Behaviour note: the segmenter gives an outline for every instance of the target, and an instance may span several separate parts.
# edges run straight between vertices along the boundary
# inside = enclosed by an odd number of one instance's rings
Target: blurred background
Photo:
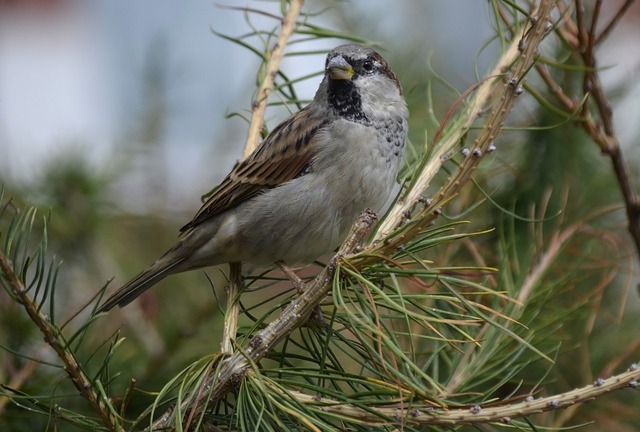
[[[0,10],[0,178],[9,185],[32,186],[43,180],[48,168],[62,161],[82,160],[95,173],[109,177],[108,197],[115,211],[145,213],[154,210],[169,218],[188,219],[198,206],[197,196],[215,185],[239,157],[247,125],[241,118],[224,119],[230,112],[248,113],[259,63],[255,55],[213,34],[241,35],[251,30],[243,13],[223,6],[248,6],[279,13],[279,2],[251,1],[170,3],[145,0],[134,2],[100,0],[89,2],[66,0],[2,0]],[[494,30],[486,2],[404,0],[390,8],[385,0],[340,1],[316,0],[305,2],[307,11],[327,11],[316,19],[325,26],[351,32],[380,43],[382,52],[402,74],[404,89],[418,100],[429,74],[428,64],[460,92],[471,86],[493,61],[497,46],[485,47]],[[637,7],[629,12],[600,57],[607,86],[620,90],[615,101],[616,124],[623,144],[637,160],[639,150],[631,146],[637,139],[636,124],[640,102],[638,80]],[[289,57],[282,68],[295,77],[320,70],[325,52],[340,42],[334,38],[295,46],[296,50],[318,50],[318,55]],[[320,78],[304,81],[297,89],[302,100],[312,98]],[[273,18],[255,15],[250,20],[257,28],[275,25]],[[621,1],[609,1],[604,10],[616,10]],[[270,123],[277,123],[283,116],[270,113]],[[436,109],[448,106],[436,100]]]
[[[211,188],[239,157],[246,129],[244,120],[224,118],[231,112],[247,112],[254,89],[258,57],[213,34],[212,30],[235,36],[251,31],[243,13],[222,6],[251,6],[278,13],[278,2],[220,2],[160,3],[149,0],[139,2],[50,0],[2,2],[0,21],[0,137],[2,144],[1,172],[3,181],[26,185],[40,181],[44,168],[60,158],[82,158],[99,173],[117,173],[109,190],[118,210],[147,213],[150,208],[163,211],[169,217],[189,218],[198,204],[197,195]],[[456,87],[465,88],[475,81],[473,66],[478,49],[492,35],[485,4],[480,2],[462,7],[465,1],[441,2],[406,1],[389,10],[385,1],[332,2],[315,0],[307,2],[306,8],[315,12],[330,8],[320,19],[321,24],[350,31],[381,43],[383,53],[398,67],[412,70],[414,79],[403,77],[404,86],[410,88],[421,83],[428,59]],[[314,56],[294,57],[286,60],[283,68],[296,77],[321,70],[324,52]],[[327,51],[342,41],[329,39],[295,48]],[[304,82],[298,89],[301,98],[311,99],[320,78]],[[255,16],[250,19],[258,27],[276,25],[272,18]],[[492,58],[490,54],[480,59],[479,70],[484,70]],[[454,29],[449,23],[456,21],[466,23]]]
[[[257,28],[273,28],[279,23],[270,16],[245,14],[228,6],[254,8],[279,14],[279,2],[251,1],[206,1],[176,2],[105,0],[84,1],[60,0],[4,1],[0,1],[0,185],[20,205],[37,205],[50,214],[49,231],[50,250],[64,263],[60,276],[59,311],[70,316],[113,278],[112,290],[162,254],[201,205],[200,197],[217,184],[241,156],[260,58],[214,33],[238,36]],[[339,1],[312,0],[305,3],[306,12],[321,13],[313,22],[375,41],[401,79],[411,110],[411,141],[419,146],[434,133],[423,126],[431,109],[441,119],[456,98],[446,86],[433,84],[434,103],[427,100],[427,86],[445,77],[449,86],[462,93],[489,69],[498,55],[499,45],[490,41],[496,30],[486,1],[365,0]],[[203,271],[170,278],[124,310],[115,310],[100,321],[106,333],[120,331],[136,343],[122,346],[118,367],[153,388],[153,378],[174,373],[191,360],[219,348],[220,316]],[[558,191],[549,208],[568,206],[568,215],[586,214],[621,201],[608,160],[600,156],[595,143],[577,144],[581,136],[553,136],[553,132],[538,131],[523,139],[507,133],[501,138],[508,149],[499,159],[500,172],[511,177],[497,188],[496,200],[506,205],[517,201],[523,208],[545,197],[551,188]],[[637,185],[640,168],[640,4],[632,7],[598,56],[603,80],[612,101],[617,132]],[[620,325],[622,310],[638,310],[637,280],[637,256],[625,239],[624,213],[618,212],[605,222],[621,236],[613,242],[621,268],[614,278],[620,288],[609,294],[613,299],[609,320]],[[282,69],[293,78],[320,72],[326,52],[343,41],[329,38],[296,44],[289,50],[308,53],[285,58]],[[513,115],[517,122],[561,123],[538,112],[536,104],[523,103]],[[616,342],[606,333],[592,342],[600,365],[607,364],[607,344]],[[311,99],[321,79],[316,75],[295,86],[300,99]],[[209,270],[217,297],[224,298],[225,268]],[[6,330],[26,319],[6,308],[0,315]],[[272,127],[287,115],[286,107],[268,111],[267,124]],[[619,7],[620,1],[604,2],[605,18]],[[632,343],[636,338],[630,333],[619,336],[621,345]],[[486,213],[479,226],[496,226]],[[638,333],[638,320],[630,317],[629,328]]]

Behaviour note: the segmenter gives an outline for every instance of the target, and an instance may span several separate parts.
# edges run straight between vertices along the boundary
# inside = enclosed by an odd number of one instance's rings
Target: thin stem
[[[245,146],[243,152],[243,158],[249,156],[257,147],[260,141],[260,134],[263,124],[269,95],[271,92],[289,39],[295,30],[296,22],[304,2],[303,0],[291,0],[289,4],[289,8],[286,15],[283,19],[280,33],[276,43],[269,55],[264,79],[261,84],[255,101],[252,107],[252,115]]]
[[[304,2],[303,0],[291,0],[286,15],[282,20],[281,29],[276,43],[269,54],[265,76],[259,88],[257,96],[252,108],[252,114],[247,137],[243,153],[243,159],[247,157],[256,149],[260,142],[260,134],[264,120],[269,95],[273,89],[276,77],[289,39],[295,30],[296,22]],[[230,281],[226,314],[225,313],[224,331],[221,346],[222,354],[233,354],[233,341],[237,330],[238,316],[240,312],[239,295],[242,289],[241,276],[241,263],[230,263]]]
[[[21,368],[16,371],[13,371],[10,375],[10,379],[7,386],[14,390],[19,390],[24,384],[32,376],[36,369],[39,363],[36,359],[35,361],[26,362]],[[6,406],[12,399],[4,397],[0,397],[0,416],[4,413]],[[39,355],[35,358],[38,359],[43,356]]]
[[[617,25],[621,18],[622,18],[629,8],[634,2],[634,0],[626,0],[625,2],[604,29],[598,36],[596,40],[596,45],[600,45],[610,34]]]
[[[243,290],[242,269],[242,264],[238,262],[228,264],[230,268],[229,281],[229,289],[227,295],[227,307],[225,313],[222,342],[221,343],[221,352],[224,354],[233,354],[233,346],[237,332],[238,324],[238,319],[240,312],[240,296]]]
[[[402,418],[408,425],[428,425],[459,426],[465,424],[485,424],[499,422],[507,425],[514,419],[552,410],[565,409],[574,405],[592,400],[613,391],[629,388],[636,388],[640,379],[640,370],[635,364],[625,372],[606,379],[598,379],[594,384],[560,394],[534,399],[528,398],[521,402],[496,404],[486,407],[479,405],[472,407],[445,409],[429,406],[421,408],[415,405],[410,408],[389,407],[363,408],[323,398],[298,392],[292,392],[300,402],[318,407],[327,412],[361,421],[371,425],[389,423],[385,418]]]
[[[586,48],[587,44],[587,32],[585,28],[584,7],[581,0],[575,0],[576,10],[577,37],[578,41],[578,51],[583,53]]]
[[[600,16],[603,0],[597,0],[593,11],[591,24],[588,35],[588,49],[592,50],[594,46],[596,46],[597,37],[596,36],[598,21]]]

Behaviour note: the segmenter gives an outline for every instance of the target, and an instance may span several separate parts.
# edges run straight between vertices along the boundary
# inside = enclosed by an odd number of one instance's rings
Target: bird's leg
[[[288,266],[284,263],[285,262],[281,260],[276,262],[276,264],[289,279],[292,283],[298,293],[298,294],[302,294],[306,289],[306,285],[302,279]]]
[[[221,352],[225,354],[233,354],[233,342],[236,336],[238,324],[238,318],[240,311],[240,295],[244,288],[244,281],[242,274],[241,263],[230,263],[229,288],[227,295],[227,305],[225,317],[222,342],[221,343]]]
[[[303,280],[288,266],[284,263],[285,262],[281,260],[276,262],[276,264],[282,271],[292,283],[299,295],[300,295],[305,291],[307,287]],[[329,327],[329,324],[324,317],[321,310],[320,305],[317,305],[311,317],[320,327]]]

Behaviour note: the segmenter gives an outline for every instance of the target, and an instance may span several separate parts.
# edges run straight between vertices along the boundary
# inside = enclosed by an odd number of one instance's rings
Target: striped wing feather
[[[326,124],[326,119],[312,116],[307,108],[304,108],[276,127],[250,156],[236,165],[233,169],[215,190],[189,223],[181,228],[183,232],[221,213],[230,209],[267,189],[275,187],[299,176],[312,159],[314,154],[312,142],[317,136],[318,131]]]

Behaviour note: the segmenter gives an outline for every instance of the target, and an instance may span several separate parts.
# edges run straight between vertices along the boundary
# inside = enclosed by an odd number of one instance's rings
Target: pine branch
[[[262,129],[269,95],[272,91],[287,44],[296,27],[296,21],[301,11],[304,0],[291,0],[286,16],[282,20],[281,27],[277,42],[267,57],[266,72],[255,101],[252,106],[252,113],[247,138],[243,152],[242,159],[248,157],[257,147],[260,142]],[[228,300],[225,316],[223,340],[221,344],[223,353],[233,354],[233,340],[237,332],[238,316],[240,312],[239,301],[242,290],[242,263],[230,263],[230,281],[228,295]]]
[[[276,43],[269,53],[266,68],[265,75],[257,94],[256,99],[252,106],[252,114],[249,126],[247,139],[243,152],[243,158],[248,157],[255,149],[259,144],[269,95],[271,92],[289,39],[296,27],[296,21],[301,11],[304,0],[290,0],[288,10],[286,15],[282,20],[280,32]]]
[[[28,293],[22,281],[14,272],[12,263],[0,250],[0,269],[9,287],[29,316],[33,323],[37,326],[44,337],[45,342],[54,350],[64,365],[64,369],[81,396],[87,400],[92,408],[101,418],[105,426],[114,431],[125,431],[120,425],[109,401],[104,400],[96,390],[83,370],[81,363],[77,360],[75,355],[64,341],[58,330],[50,324],[50,320],[42,313],[37,305]]]
[[[355,406],[336,402],[330,399],[309,395],[298,392],[291,392],[298,400],[305,404],[332,414],[343,416],[370,425],[382,425],[390,423],[383,418],[391,418],[409,425],[427,425],[458,426],[466,424],[495,423],[509,424],[515,419],[553,410],[564,409],[574,405],[590,401],[614,391],[628,388],[637,390],[640,379],[640,369],[635,362],[626,372],[604,379],[598,378],[592,385],[555,395],[537,398],[530,396],[519,402],[502,404],[494,402],[487,406],[476,405],[472,407],[456,408],[440,408],[436,407],[418,408],[407,402],[408,407],[380,407],[363,409]]]

